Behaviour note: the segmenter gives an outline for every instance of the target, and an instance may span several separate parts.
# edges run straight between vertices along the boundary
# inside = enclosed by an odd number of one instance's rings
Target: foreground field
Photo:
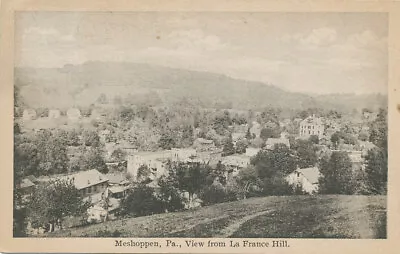
[[[114,236],[112,235],[102,235],[101,232],[109,232],[115,236],[126,237],[251,237],[274,238],[278,237],[293,238],[386,238],[386,196],[319,196],[299,196],[254,198],[240,201],[220,204],[188,211],[117,220],[95,225],[56,232],[46,237],[79,237]]]

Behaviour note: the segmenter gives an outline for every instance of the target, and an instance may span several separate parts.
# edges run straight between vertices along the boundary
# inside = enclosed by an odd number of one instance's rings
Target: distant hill
[[[15,68],[15,84],[20,87],[21,94],[25,103],[31,107],[49,107],[62,108],[74,106],[87,106],[95,102],[103,92],[111,103],[116,96],[127,98],[135,104],[140,104],[146,101],[152,101],[153,104],[166,105],[183,99],[204,107],[212,107],[242,109],[261,109],[268,106],[292,109],[306,109],[312,107],[319,107],[325,109],[336,109],[343,110],[356,108],[360,109],[364,107],[375,108],[388,105],[386,96],[374,94],[370,95],[339,94],[333,95],[308,95],[286,91],[273,85],[258,82],[235,79],[224,75],[206,72],[201,72],[135,63],[95,62],[88,62],[81,65],[67,65],[62,68]]]

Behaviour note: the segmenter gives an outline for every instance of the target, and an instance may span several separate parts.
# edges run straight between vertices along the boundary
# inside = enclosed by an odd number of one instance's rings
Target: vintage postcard
[[[399,237],[399,179],[397,151],[400,142],[399,123],[400,5],[394,2],[322,1],[156,1],[6,1],[2,2],[1,125],[2,197],[0,252],[221,253],[377,253],[397,253],[396,241]]]

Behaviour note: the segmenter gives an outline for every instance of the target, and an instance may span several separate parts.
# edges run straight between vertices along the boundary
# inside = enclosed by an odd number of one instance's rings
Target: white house
[[[300,122],[300,126],[299,135],[302,137],[308,137],[312,135],[316,135],[321,139],[324,134],[324,126],[323,119],[315,116],[315,115],[308,117],[302,121]]]
[[[74,174],[59,177],[55,178],[58,179],[71,180],[76,188],[80,191],[81,195],[86,196],[91,195],[97,193],[101,193],[106,189],[108,185],[108,181],[107,177],[95,169],[91,169],[93,170],[90,170],[78,172]]]
[[[318,168],[316,167],[313,167],[309,168],[297,169],[286,177],[286,181],[294,188],[301,187],[301,188],[305,193],[312,194],[317,193],[319,189],[319,182],[320,172]]]

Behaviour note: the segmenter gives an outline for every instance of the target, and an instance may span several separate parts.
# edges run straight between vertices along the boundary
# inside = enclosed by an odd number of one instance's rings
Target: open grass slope
[[[47,235],[47,237],[95,237],[99,231],[105,231],[113,232],[117,229],[123,237],[249,237],[274,238],[278,237],[291,238],[362,238],[366,239],[381,238],[386,238],[386,196],[355,196],[322,195],[318,196],[297,196],[253,198],[236,202],[224,203],[188,211],[124,219],[79,228],[75,228],[57,232]]]

